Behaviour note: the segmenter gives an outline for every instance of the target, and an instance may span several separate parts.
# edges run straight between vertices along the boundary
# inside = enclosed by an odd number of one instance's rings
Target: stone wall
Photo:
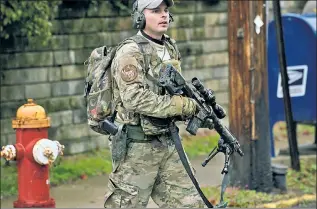
[[[84,62],[94,48],[103,45],[112,46],[137,32],[131,29],[131,21],[128,12],[116,12],[106,0],[99,8],[92,7],[85,11],[78,11],[66,10],[60,11],[58,16],[53,23],[53,44],[46,47],[33,46],[27,46],[24,39],[18,40],[14,46],[6,47],[1,47],[0,61],[1,69],[1,145],[15,144],[15,132],[11,126],[11,122],[20,106],[26,103],[27,98],[33,98],[36,103],[44,107],[52,122],[48,137],[53,140],[58,140],[66,146],[65,154],[73,154],[83,152],[100,147],[107,147],[106,137],[91,131],[87,125],[85,103],[83,96],[85,69]],[[206,87],[215,90],[218,103],[228,109],[228,52],[227,29],[227,1],[222,1],[216,5],[212,6],[201,1],[194,3],[190,1],[178,1],[172,11],[175,21],[171,26],[168,34],[177,40],[183,58],[182,67],[185,78],[189,79],[195,76],[199,77],[204,83]]]

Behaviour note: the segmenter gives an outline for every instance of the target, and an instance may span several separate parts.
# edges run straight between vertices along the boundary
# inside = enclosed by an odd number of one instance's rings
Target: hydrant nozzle
[[[58,155],[62,155],[63,153],[64,146],[62,145],[57,141],[52,141],[48,139],[41,139],[34,145],[33,150],[33,156],[35,161],[41,165],[51,165],[56,159]]]
[[[8,161],[14,160],[16,157],[16,152],[17,154],[16,148],[12,145],[5,145],[7,146],[3,146],[2,149],[1,153],[1,157],[3,157]]]

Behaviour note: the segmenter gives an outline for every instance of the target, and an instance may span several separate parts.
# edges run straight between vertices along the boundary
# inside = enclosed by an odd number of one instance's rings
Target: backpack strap
[[[151,75],[148,72],[150,68],[150,61],[152,54],[153,50],[154,50],[150,43],[149,42],[146,38],[140,35],[136,35],[131,38],[132,39],[138,44],[140,50],[144,57],[144,63],[145,75],[147,78],[148,79],[153,82],[157,85],[158,85],[158,81]]]
[[[135,35],[129,38],[130,39],[137,43],[138,46],[140,50],[144,57],[144,66],[145,72],[147,75],[150,68],[150,64],[151,54],[153,50],[153,48],[152,47],[147,39],[140,35]]]
[[[148,72],[150,68],[150,62],[152,50],[153,50],[149,42],[142,36],[138,35],[134,35],[134,36],[124,39],[123,41],[118,44],[115,50],[115,51],[120,48],[120,47],[126,43],[126,41],[131,40],[135,42],[138,45],[139,49],[143,55],[144,59],[144,64],[145,74],[146,76],[149,75]],[[118,104],[120,101],[120,99],[118,97],[117,100],[115,100],[111,109],[112,114],[111,121],[114,121],[116,114],[117,113],[115,109]],[[113,85],[114,85],[113,81],[112,84]],[[114,86],[111,87],[114,88]]]

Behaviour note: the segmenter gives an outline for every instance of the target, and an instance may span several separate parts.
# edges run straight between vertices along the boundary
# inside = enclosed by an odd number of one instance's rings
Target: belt
[[[159,140],[159,137],[163,135],[162,134],[156,135],[146,135],[142,129],[142,127],[138,125],[126,125],[126,129],[128,141],[131,142],[142,143],[146,143],[150,142],[154,140]]]

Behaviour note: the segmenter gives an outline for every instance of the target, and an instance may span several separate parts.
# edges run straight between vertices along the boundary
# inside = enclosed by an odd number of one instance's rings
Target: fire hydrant
[[[1,156],[5,158],[8,161],[13,160],[17,160],[18,180],[18,199],[13,204],[14,208],[30,208],[35,207],[39,208],[43,207],[48,208],[55,208],[55,200],[50,197],[50,190],[49,167],[56,159],[58,155],[63,155],[64,146],[57,141],[48,140],[48,129],[50,126],[50,118],[46,116],[44,108],[34,103],[32,99],[28,99],[28,103],[21,106],[17,111],[16,118],[12,120],[12,128],[16,130],[16,144],[2,147]]]

